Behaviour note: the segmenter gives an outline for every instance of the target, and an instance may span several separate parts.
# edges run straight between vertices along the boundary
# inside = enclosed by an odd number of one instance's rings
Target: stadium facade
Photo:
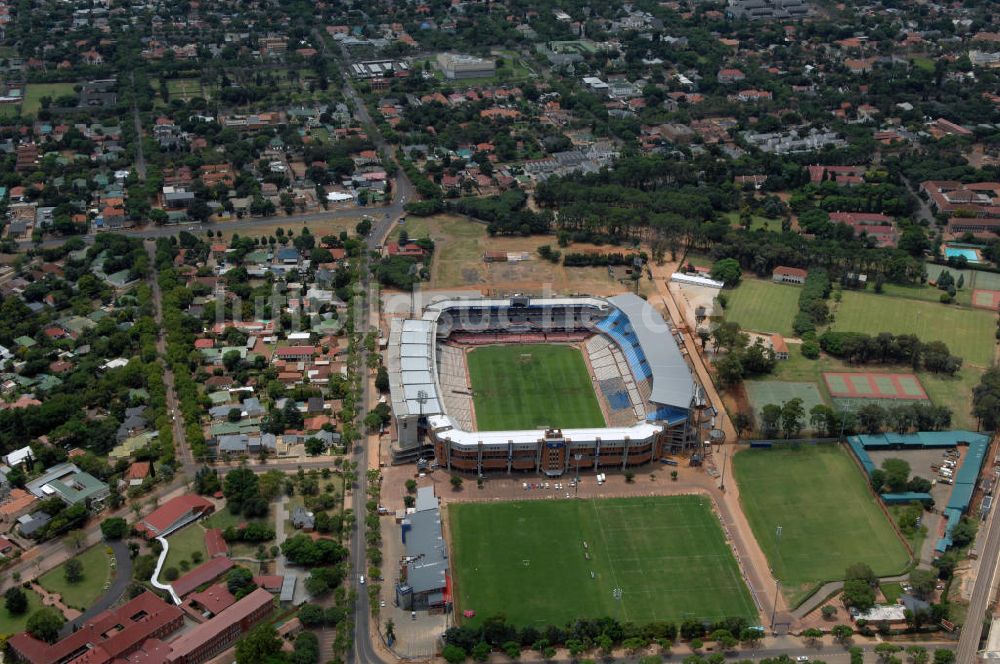
[[[427,306],[420,317],[392,319],[387,357],[396,440],[393,444],[393,461],[399,463],[433,456],[443,468],[480,474],[491,473],[536,472],[555,477],[579,470],[620,469],[649,463],[696,443],[700,419],[703,415],[704,398],[671,327],[653,307],[637,295],[627,294],[604,299],[598,297],[479,299],[450,299]],[[463,346],[514,343],[576,343],[587,354],[596,389],[610,395],[608,411],[612,416],[605,428],[487,431],[477,431],[472,423],[472,394],[465,369]]]

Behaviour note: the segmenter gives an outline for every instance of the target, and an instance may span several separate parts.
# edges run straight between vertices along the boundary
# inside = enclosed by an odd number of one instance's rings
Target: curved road
[[[127,544],[121,540],[106,542],[112,548],[116,561],[116,574],[109,588],[95,603],[76,619],[65,624],[60,632],[60,638],[67,636],[76,630],[83,623],[115,605],[124,594],[132,578],[133,566]]]

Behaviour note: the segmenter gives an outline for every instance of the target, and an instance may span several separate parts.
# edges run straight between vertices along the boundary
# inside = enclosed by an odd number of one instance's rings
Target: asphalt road
[[[992,597],[993,582],[1000,553],[1000,526],[996,525],[995,510],[991,510],[984,527],[981,531],[985,531],[977,544],[980,565],[974,583],[968,608],[966,622],[962,630],[956,655],[956,662],[963,663],[975,661],[981,635],[981,621],[986,617],[986,611]]]
[[[149,281],[151,288],[154,307],[154,316],[158,331],[156,343],[158,356],[163,360],[163,378],[166,391],[165,397],[167,412],[171,417],[172,423],[172,433],[176,457],[181,460],[181,471],[193,479],[197,467],[190,449],[186,441],[186,435],[183,419],[175,389],[173,372],[166,360],[166,342],[163,324],[162,295],[155,268],[155,244],[151,242],[146,242],[146,249],[151,264],[154,268],[151,272]]]

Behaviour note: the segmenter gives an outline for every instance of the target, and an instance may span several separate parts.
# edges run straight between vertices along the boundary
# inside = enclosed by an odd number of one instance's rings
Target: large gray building
[[[448,53],[442,53],[437,55],[436,59],[438,67],[447,79],[451,80],[488,77],[493,76],[496,72],[496,65],[494,60],[467,55]]]
[[[404,610],[426,609],[431,610],[446,610],[448,602],[446,592],[449,567],[447,549],[442,533],[440,508],[432,486],[418,488],[414,512],[402,521],[402,536],[405,547],[406,557],[401,569],[400,579],[396,586],[396,602]]]
[[[737,19],[745,19],[753,21],[762,20],[791,20],[805,18],[809,12],[809,5],[802,0],[728,0],[727,15]]]

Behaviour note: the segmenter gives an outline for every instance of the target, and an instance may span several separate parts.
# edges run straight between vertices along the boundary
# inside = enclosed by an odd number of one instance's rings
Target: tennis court
[[[983,289],[978,289],[973,292],[972,303],[974,307],[992,310],[1000,310],[1000,291]]]
[[[927,395],[918,378],[913,374],[858,372],[827,372],[822,375],[832,398],[896,399],[913,401],[928,400]]]

